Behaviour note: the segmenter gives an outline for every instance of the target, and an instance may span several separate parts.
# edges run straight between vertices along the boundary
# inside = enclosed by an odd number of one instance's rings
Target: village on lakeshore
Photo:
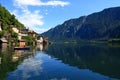
[[[24,27],[25,28],[21,28],[15,25],[9,25],[9,30],[7,30],[12,32],[10,33],[11,32],[6,32],[1,36],[0,37],[0,47],[14,46],[15,48],[15,46],[19,47],[32,46],[36,46],[42,44],[49,44],[50,43],[47,38],[43,37],[45,36],[40,35],[34,31],[32,30],[30,30]],[[3,29],[2,23],[0,20],[0,33],[2,33]]]

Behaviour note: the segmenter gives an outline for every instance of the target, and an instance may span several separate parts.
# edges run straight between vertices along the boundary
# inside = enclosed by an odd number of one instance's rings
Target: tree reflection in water
[[[110,76],[111,77],[119,78],[120,80],[120,68],[119,70],[120,66],[120,46],[117,45],[116,47],[112,45],[113,46],[106,44],[81,44],[83,43],[79,44],[75,44],[71,43],[73,44],[54,44],[50,46],[46,52],[48,54],[60,60],[62,60],[63,63],[78,67],[80,69],[89,69],[95,72],[101,73],[101,74]]]
[[[120,60],[119,55],[120,57],[119,51],[120,53],[120,47],[110,46],[103,44],[75,44],[71,43],[73,44],[53,44],[48,47],[48,45],[44,45],[42,44],[36,47],[37,48],[30,51],[14,51],[11,49],[1,50],[0,55],[1,60],[0,69],[0,79],[11,80],[18,79],[18,80],[22,79],[27,80],[27,79],[36,80],[48,80],[53,79],[59,80],[63,79],[70,80],[77,80],[81,79],[83,80],[87,79],[91,80],[99,78],[99,79],[106,80],[116,78],[120,79],[120,75],[119,77],[120,71],[119,69],[120,65]]]

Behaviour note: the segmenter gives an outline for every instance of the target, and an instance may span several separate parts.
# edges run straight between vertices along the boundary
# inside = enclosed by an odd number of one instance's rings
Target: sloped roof
[[[7,40],[5,38],[1,38],[0,40],[3,42],[7,43]]]
[[[28,29],[20,29],[20,31],[19,32],[23,34],[28,34]]]
[[[27,40],[22,40],[24,39],[20,40],[17,41],[21,42],[25,42]]]

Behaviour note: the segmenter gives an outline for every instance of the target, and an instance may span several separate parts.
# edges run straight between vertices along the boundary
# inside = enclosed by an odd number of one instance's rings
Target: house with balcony
[[[34,38],[36,38],[38,34],[32,30],[29,30],[28,33],[28,35]]]
[[[25,28],[21,29],[19,29],[18,38],[20,40],[23,38],[21,37],[28,36],[28,32],[29,30]]]
[[[39,35],[35,32],[32,30],[31,30],[24,28],[20,28],[20,30],[17,26],[13,25],[10,25],[10,29],[14,31],[14,32],[18,34],[19,47],[20,46],[25,46],[26,41],[24,40],[26,36],[31,36],[31,37],[33,41],[33,45],[37,44],[37,45],[41,44],[46,43],[48,42],[46,38],[44,36],[40,35]],[[36,41],[35,42],[35,40],[36,40]]]
[[[14,25],[10,25],[10,27],[14,32],[18,34],[18,39],[21,40],[23,36],[28,36],[28,32],[29,30],[25,28],[23,28],[21,29]]]

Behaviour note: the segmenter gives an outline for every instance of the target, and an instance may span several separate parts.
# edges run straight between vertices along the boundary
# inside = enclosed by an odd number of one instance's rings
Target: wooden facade
[[[0,41],[0,42],[1,47],[7,47],[8,43],[6,39],[5,38],[1,38]]]
[[[25,47],[26,45],[26,44],[25,40],[19,40],[19,47]]]

